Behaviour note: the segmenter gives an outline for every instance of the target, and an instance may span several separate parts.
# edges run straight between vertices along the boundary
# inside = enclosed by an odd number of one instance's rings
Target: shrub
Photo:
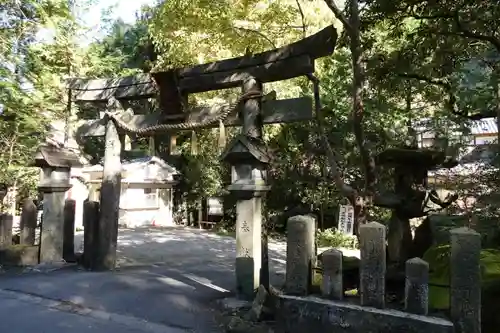
[[[358,241],[356,236],[346,235],[334,228],[330,228],[323,231],[318,230],[316,235],[317,243],[318,247],[329,247],[340,248],[338,247],[354,249],[352,248],[358,248]]]

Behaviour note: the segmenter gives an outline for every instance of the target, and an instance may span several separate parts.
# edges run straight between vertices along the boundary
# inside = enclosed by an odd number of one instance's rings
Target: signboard
[[[349,235],[353,235],[354,227],[354,207],[350,205],[340,205],[339,207],[339,211],[338,230],[344,234]]]
[[[208,216],[209,215],[222,216],[223,214],[223,204],[221,199],[219,198],[211,197],[213,198],[208,198],[207,203]]]

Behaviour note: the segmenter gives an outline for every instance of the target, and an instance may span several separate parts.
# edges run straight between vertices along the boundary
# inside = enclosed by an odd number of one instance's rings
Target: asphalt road
[[[186,331],[166,326],[163,327],[158,325],[149,326],[143,322],[134,318],[118,317],[113,317],[103,312],[86,313],[83,308],[78,309],[83,313],[74,313],[74,310],[67,309],[60,310],[56,308],[62,306],[56,302],[49,301],[25,295],[6,292],[0,292],[0,332],[25,333],[107,333],[111,332],[134,333],[186,333]]]

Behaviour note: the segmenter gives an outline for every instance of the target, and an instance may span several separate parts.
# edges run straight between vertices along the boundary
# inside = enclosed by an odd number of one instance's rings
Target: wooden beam
[[[71,78],[66,81],[66,88],[73,90],[98,90],[116,88],[126,86],[145,84],[151,82],[151,78],[149,74],[137,74],[135,75],[117,78],[103,79],[75,78]]]
[[[308,74],[314,72],[314,61],[306,55],[290,58],[243,69],[238,69],[222,72],[217,72],[194,76],[185,77],[179,80],[179,89],[184,92],[189,93],[195,93],[241,86],[244,80],[250,77],[254,77],[259,81],[263,83],[284,80]]]
[[[263,114],[263,124],[288,123],[311,120],[313,117],[313,111],[312,99],[309,97],[296,98],[281,100],[272,100],[263,102],[262,106]],[[105,135],[105,122],[102,118],[97,120],[87,120],[81,121],[77,131],[77,136],[83,137],[92,136],[101,136]],[[194,109],[190,116],[186,121],[193,122],[200,122],[208,117],[215,117],[222,112],[229,106],[225,105],[221,106],[199,107]],[[143,115],[134,115],[126,120],[134,127],[148,127],[160,123],[163,115],[159,112]],[[233,114],[224,121],[225,126],[242,126],[241,122],[237,114]],[[211,127],[217,127],[219,123],[215,122]]]
[[[222,60],[206,64],[177,69],[170,71],[177,77],[180,84],[180,89],[187,93],[191,93],[233,87],[241,85],[241,81],[249,75],[253,76],[262,82],[269,82],[282,80],[307,74],[314,70],[314,60],[318,58],[333,54],[337,38],[337,31],[332,25],[306,38],[280,48],[253,55]],[[161,85],[161,78],[165,72],[158,72],[150,74],[142,74],[114,79],[89,79],[75,78],[67,81],[67,88],[73,90],[75,101],[104,101],[113,96],[117,99],[134,99],[147,98],[159,94],[153,76],[158,79]]]
[[[335,48],[337,37],[336,29],[332,26],[327,27],[315,34],[285,46],[249,56],[245,56],[222,60],[177,70],[180,78],[190,77],[209,74],[211,73],[237,71],[244,72],[253,67],[267,64],[296,57],[307,56],[312,60],[332,54]]]
[[[81,90],[73,90],[73,100],[81,102],[92,101],[98,102],[101,101],[105,101],[113,97],[119,100],[130,100],[147,98],[155,96],[158,92],[156,85],[148,74],[147,76],[150,78],[148,82],[138,83],[139,84],[124,85],[116,87],[108,87],[103,83],[104,88],[99,89]],[[129,82],[133,81],[134,77],[123,78]],[[90,86],[97,86],[97,83],[90,82]],[[104,82],[105,80],[98,80]]]

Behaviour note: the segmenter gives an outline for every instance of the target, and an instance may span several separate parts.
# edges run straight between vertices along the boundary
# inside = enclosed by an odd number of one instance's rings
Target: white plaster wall
[[[159,204],[160,206],[159,213],[156,219],[156,226],[174,226],[173,215],[173,211],[172,206],[173,202],[172,193],[171,189],[160,189],[158,194],[159,198]]]
[[[75,201],[75,230],[76,228],[80,229],[83,228],[83,202],[88,198],[89,194],[89,190],[85,184],[75,178],[71,178],[70,181],[72,187],[66,194],[66,198],[70,198]]]
[[[120,209],[120,213],[119,224],[128,227],[126,228],[131,228],[144,226],[148,226],[152,225],[156,218],[159,212],[159,209],[145,210],[132,210]]]

